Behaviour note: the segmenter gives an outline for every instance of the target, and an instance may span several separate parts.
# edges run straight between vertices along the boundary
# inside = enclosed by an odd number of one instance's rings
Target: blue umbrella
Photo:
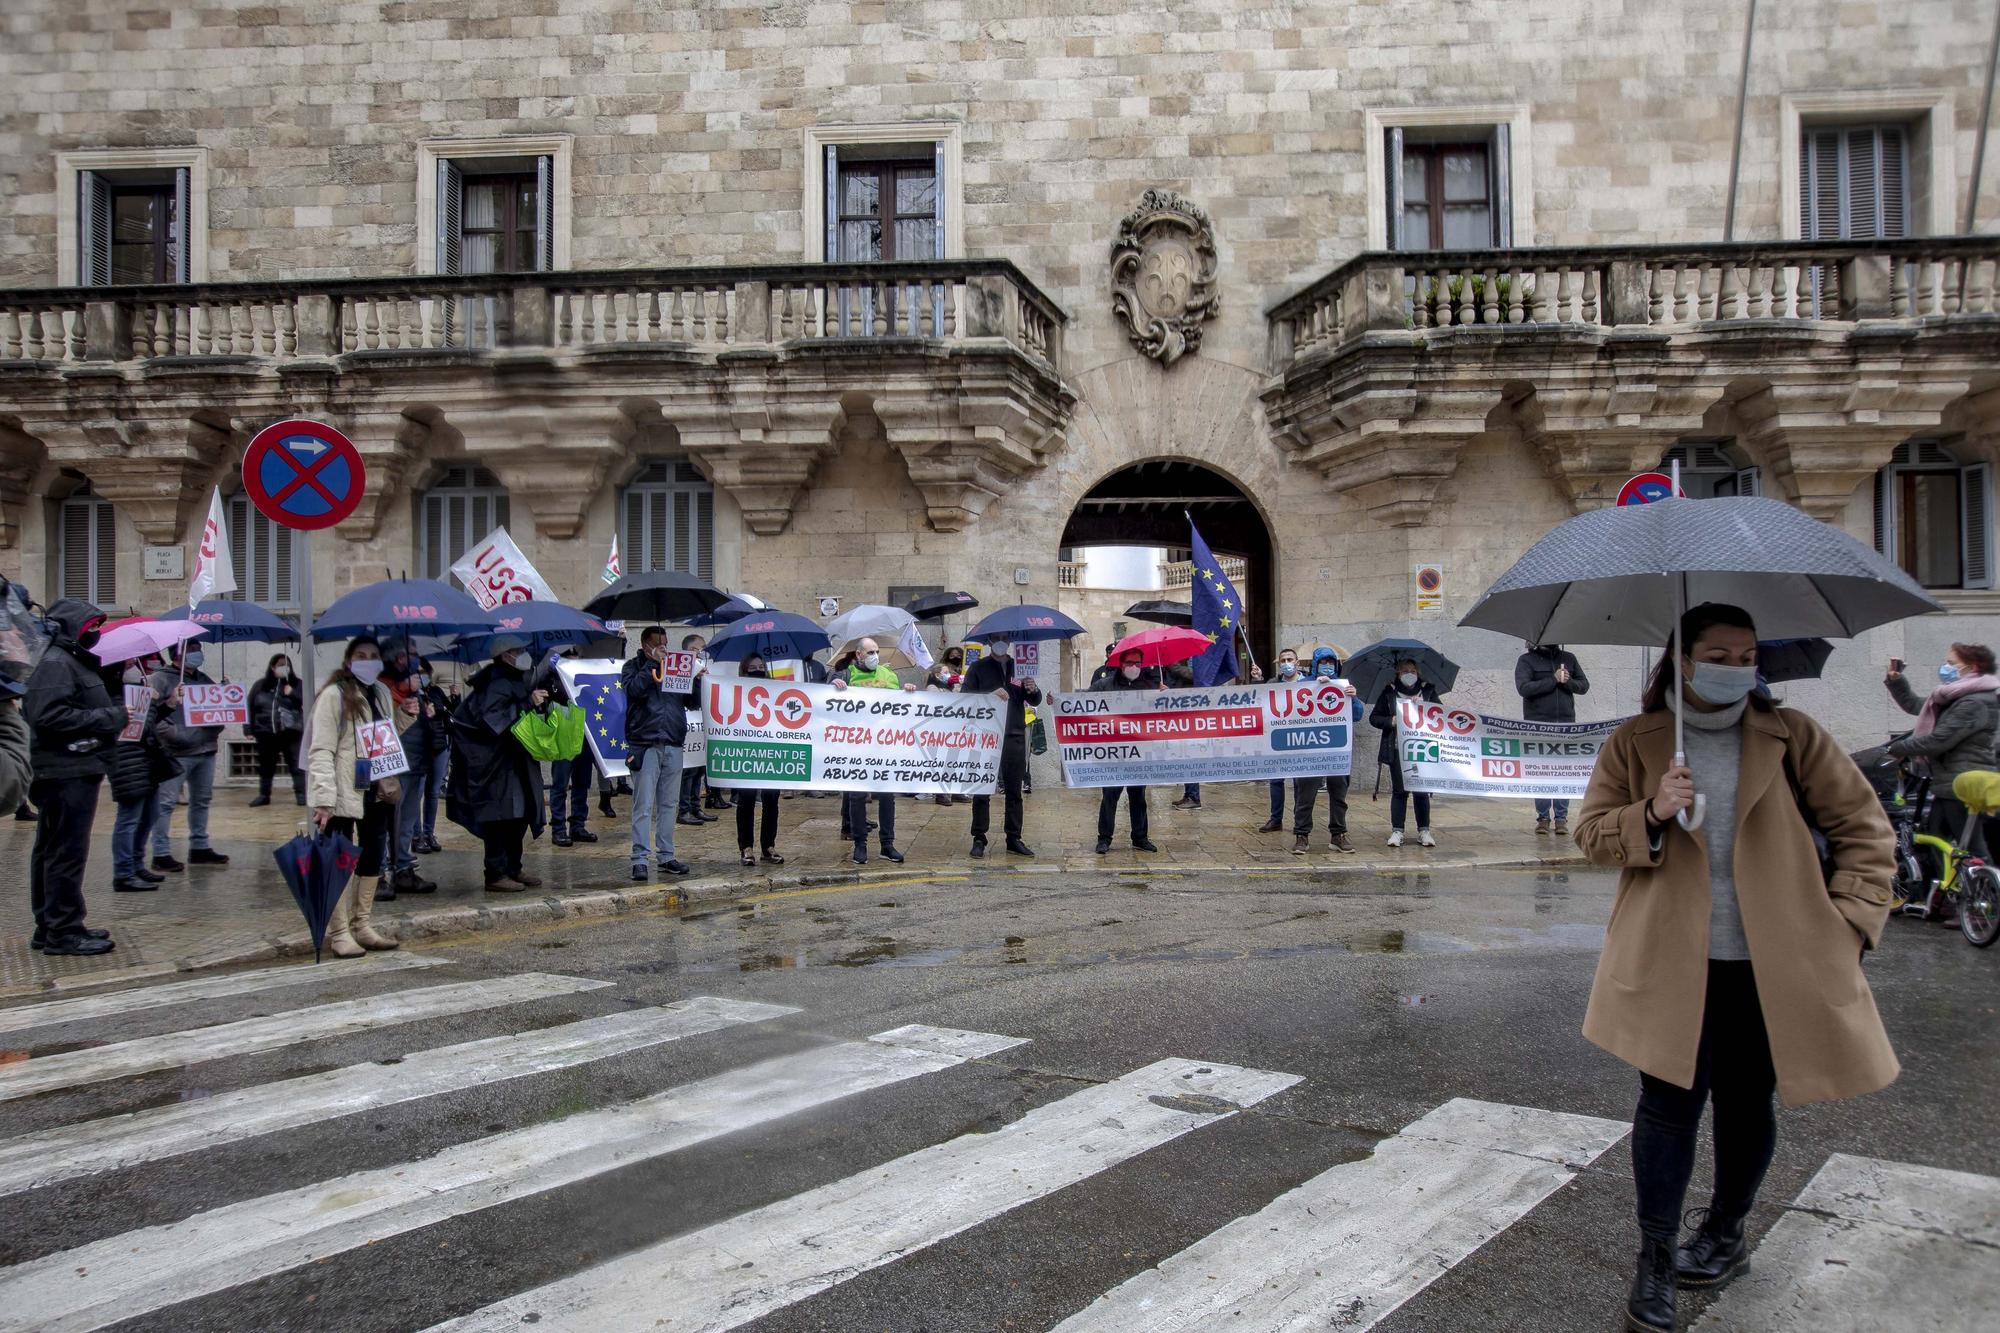
[[[691,626],[704,626],[727,625],[747,615],[760,611],[772,610],[769,603],[758,597],[745,593],[732,593],[727,601],[714,609],[688,618],[681,623]]]
[[[341,596],[315,621],[311,636],[316,640],[346,639],[366,633],[381,638],[425,638],[494,632],[495,615],[481,609],[469,595],[436,580],[396,579],[370,584]]]
[[[1365,706],[1372,705],[1393,674],[1398,660],[1411,659],[1416,661],[1420,678],[1442,695],[1454,686],[1460,667],[1435,649],[1419,640],[1398,638],[1378,641],[1356,651],[1344,664],[1345,674]]]
[[[804,659],[830,646],[831,640],[821,626],[804,616],[778,611],[762,611],[743,616],[716,634],[708,643],[707,652],[717,660],[741,662],[751,656],[760,656],[767,662],[791,659]]]
[[[360,859],[355,843],[337,833],[301,834],[273,851],[279,871],[306,918],[318,961],[332,913]]]
[[[995,636],[1004,637],[1012,641],[1037,641],[1065,639],[1086,633],[1085,627],[1055,608],[1033,604],[1024,604],[998,609],[984,618],[964,636],[967,641],[983,642]]]
[[[215,643],[296,641],[300,637],[297,625],[247,600],[217,598],[203,601],[191,611],[186,605],[178,605],[158,618],[166,621],[189,620],[204,627],[206,641]]]
[[[432,654],[454,661],[476,661],[486,656],[494,638],[506,634],[527,639],[537,657],[557,648],[580,644],[605,637],[610,633],[597,617],[553,602],[527,601],[506,604],[492,612],[493,624],[484,632],[464,636],[448,655]]]

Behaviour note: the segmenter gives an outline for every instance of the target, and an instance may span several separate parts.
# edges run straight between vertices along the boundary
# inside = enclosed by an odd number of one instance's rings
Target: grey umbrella
[[[1759,496],[1701,500],[1669,499],[1646,505],[1590,511],[1564,522],[1540,539],[1488,590],[1460,623],[1506,634],[1533,643],[1662,644],[1688,606],[1712,602],[1736,605],[1750,614],[1762,639],[1851,637],[1877,625],[1942,609],[1909,575],[1848,535],[1780,501]],[[1680,689],[1675,688],[1676,764],[1682,764]],[[1699,799],[1686,827],[1699,827],[1703,807]]]

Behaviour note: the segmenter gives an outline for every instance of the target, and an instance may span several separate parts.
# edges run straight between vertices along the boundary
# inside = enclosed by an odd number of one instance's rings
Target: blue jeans
[[[112,839],[112,848],[115,880],[122,881],[135,878],[144,866],[146,841],[156,822],[158,807],[157,791],[134,800],[117,804]]]
[[[572,760],[559,760],[551,762],[551,779],[548,792],[551,832],[576,833],[586,831],[594,769],[593,760],[585,753]]]
[[[445,786],[447,775],[448,753],[441,753],[428,758],[424,767],[427,771],[423,782],[421,832],[426,839],[434,839],[439,805]]]
[[[392,871],[416,870],[417,861],[413,849],[414,839],[420,834],[424,799],[431,779],[432,764],[428,752],[411,745],[405,748],[411,771],[401,775],[402,797],[395,814],[394,841]],[[435,795],[430,795],[431,804],[435,807]]]
[[[171,856],[171,819],[184,783],[189,793],[188,818],[188,843],[190,851],[209,850],[208,820],[217,755],[183,756],[176,759],[181,772],[162,783],[159,789],[156,819],[151,834],[152,852],[155,857]]]
[[[679,746],[656,745],[644,748],[632,769],[633,802],[631,815],[632,843],[631,863],[635,868],[647,866],[649,850],[662,865],[675,859],[674,832],[679,805],[682,752]]]
[[[1270,780],[1269,785],[1270,817],[1272,821],[1282,822],[1285,808],[1285,784],[1283,780]]]
[[[1550,800],[1538,799],[1534,802],[1537,820],[1545,820],[1552,817],[1557,820],[1567,821],[1569,802],[1565,800]]]
[[[1201,799],[1201,789],[1199,783],[1189,783],[1184,785],[1183,795],[1184,799],[1194,802],[1199,803]]]

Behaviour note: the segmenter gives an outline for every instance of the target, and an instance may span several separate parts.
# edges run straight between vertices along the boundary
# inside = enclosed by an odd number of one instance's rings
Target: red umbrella
[[[1135,651],[1141,654],[1142,665],[1161,666],[1189,660],[1207,651],[1212,645],[1208,636],[1190,628],[1178,626],[1164,626],[1129,635],[1114,645],[1109,655],[1115,662],[1126,653]]]

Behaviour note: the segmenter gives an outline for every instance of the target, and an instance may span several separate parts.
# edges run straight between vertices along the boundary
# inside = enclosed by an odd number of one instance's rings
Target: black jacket
[[[1095,672],[1087,689],[1094,692],[1149,691],[1165,688],[1159,668],[1142,667],[1140,677],[1135,681],[1124,681],[1120,667],[1106,664]]]
[[[1396,716],[1397,705],[1402,698],[1420,698],[1427,702],[1440,702],[1440,696],[1430,683],[1421,680],[1415,690],[1405,691],[1393,677],[1379,694],[1372,708],[1369,719],[1370,724],[1381,731],[1378,749],[1378,763],[1395,767],[1399,764],[1396,748],[1397,723]]]
[[[121,699],[114,702],[99,671],[99,664],[77,641],[83,625],[103,615],[94,605],[75,599],[61,599],[48,612],[52,640],[28,682],[22,710],[32,732],[31,758],[36,779],[105,776],[117,735],[125,727],[128,715]]]
[[[210,684],[215,682],[198,668],[188,668],[184,675],[178,670],[163,667],[152,674],[148,681],[156,696],[148,726],[167,753],[178,758],[196,758],[218,754],[223,726],[190,726],[185,723],[181,705],[168,703],[173,690],[182,684]]]
[[[1576,657],[1558,647],[1540,646],[1523,653],[1518,660],[1515,673],[1516,688],[1523,700],[1524,718],[1530,722],[1574,723],[1576,714],[1574,698],[1589,691],[1589,682]],[[1557,668],[1567,668],[1571,678],[1565,684],[1556,680]]]
[[[1006,736],[1025,736],[1025,708],[1029,705],[1040,705],[1043,695],[1039,685],[1032,681],[1022,685],[1012,684],[1013,659],[1009,656],[988,655],[983,656],[967,670],[959,688],[961,694],[991,694],[1005,687],[1008,694]]]
[[[301,684],[295,676],[279,681],[268,673],[251,686],[248,698],[249,723],[246,730],[252,736],[295,734],[304,732],[304,720]]]
[[[701,679],[697,677],[694,691],[687,693],[664,692],[654,672],[656,664],[642,653],[626,663],[620,675],[625,697],[625,741],[635,763],[639,750],[661,746],[677,749],[685,744],[687,731],[687,710],[697,707]]]
[[[431,758],[449,753],[450,729],[454,703],[438,685],[432,684],[415,693],[420,705],[418,714],[403,734],[403,744],[413,761],[419,757]],[[427,718],[422,707],[430,704],[431,712]]]
[[[477,836],[485,822],[525,819],[538,837],[544,820],[541,769],[511,732],[511,727],[529,707],[530,683],[523,673],[493,662],[470,678],[465,696],[450,719],[452,759],[447,787],[447,816]]]

